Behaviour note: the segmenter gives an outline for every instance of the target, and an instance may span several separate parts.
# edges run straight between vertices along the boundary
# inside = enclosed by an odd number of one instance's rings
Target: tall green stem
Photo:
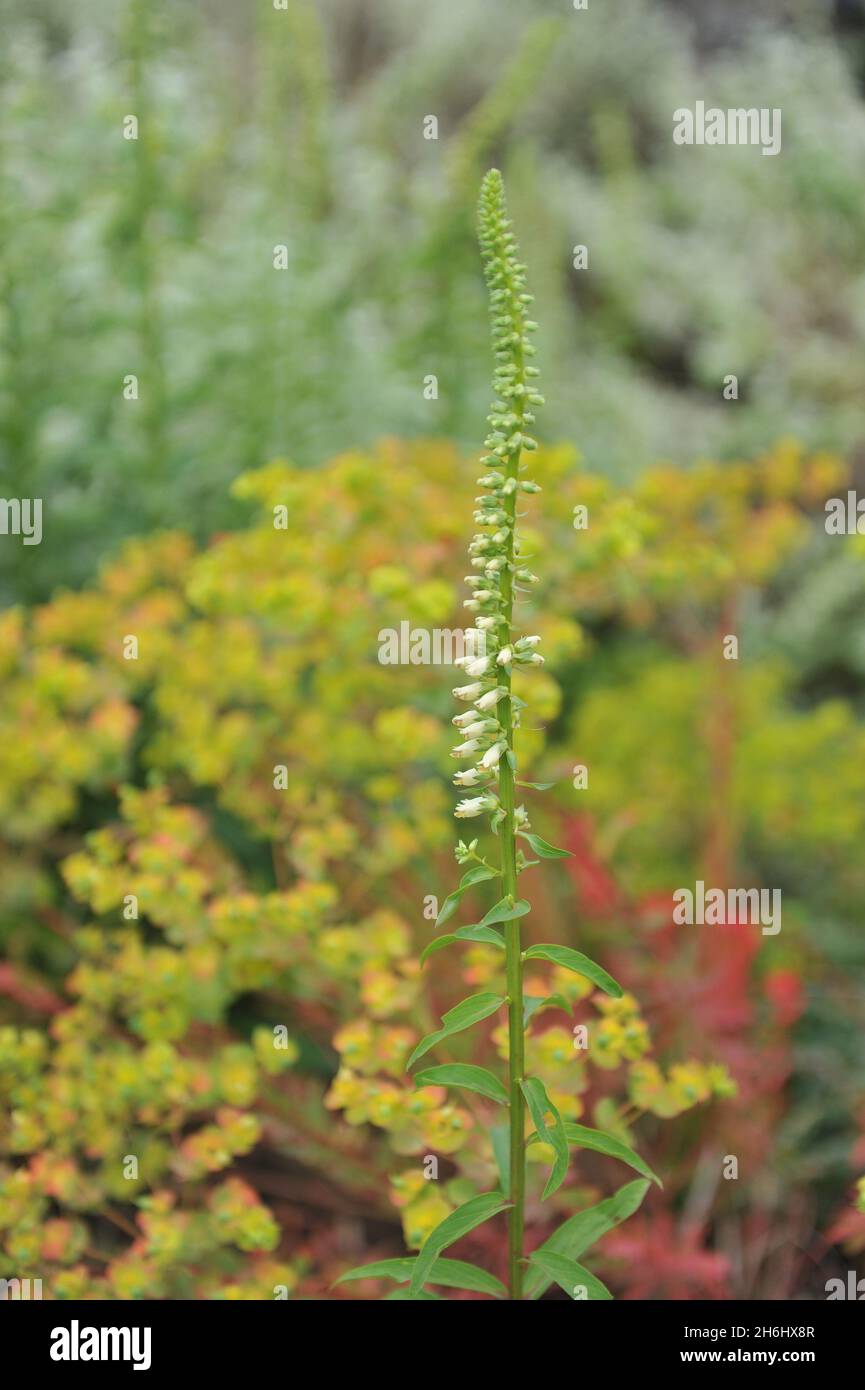
[[[524,1078],[524,1024],[522,948],[520,922],[519,917],[505,924],[505,933],[509,1028],[509,1082],[510,1126],[509,1173],[510,1199],[508,1257],[510,1298],[522,1298],[525,1186],[524,1101],[521,1085]],[[515,830],[515,775],[511,762],[514,740],[514,714],[510,694],[502,702],[502,720],[509,754],[500,763],[499,795],[505,818],[501,827],[503,892],[506,897],[517,900],[517,884]],[[507,567],[504,572],[501,586],[502,600],[501,641],[510,642],[513,610],[513,585],[517,492],[513,491],[505,501],[508,522]],[[517,481],[521,451],[517,450],[509,458],[507,476]],[[521,396],[514,412],[518,419],[517,430],[523,427],[523,408]],[[510,691],[512,678],[509,666],[501,682]],[[522,357],[519,353],[519,384],[523,384]]]
[[[520,921],[516,919],[506,923],[505,930],[509,1028],[509,1082],[510,1126],[509,1194],[510,1198],[508,1257],[510,1298],[522,1298],[523,1246],[525,1189],[524,1103],[521,1085],[524,1073],[524,1039],[522,971]],[[503,885],[505,896],[516,897],[516,881],[514,827],[514,777],[510,767],[502,767],[500,793],[506,817],[501,829]]]

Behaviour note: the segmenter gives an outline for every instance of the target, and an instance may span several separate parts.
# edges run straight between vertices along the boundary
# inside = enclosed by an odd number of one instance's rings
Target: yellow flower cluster
[[[429,1021],[423,1013],[416,949],[430,940],[423,898],[436,890],[451,841],[447,681],[434,666],[383,666],[375,635],[406,620],[420,626],[462,627],[461,593],[441,576],[460,573],[463,521],[477,487],[450,444],[388,441],[306,471],[279,461],[240,479],[234,492],[258,511],[247,527],[198,550],[180,534],[134,541],[87,591],[0,615],[0,915],[22,924],[21,962],[50,970],[45,1028],[0,1029],[0,1260],[11,1269],[51,1267],[59,1297],[89,1296],[109,1286],[124,1298],[182,1287],[198,1235],[193,1222],[169,1222],[156,1248],[130,1248],[99,1275],[81,1263],[82,1225],[92,1241],[104,1206],[182,1189],[201,1210],[210,1184],[256,1142],[273,1142],[258,1112],[278,1103],[290,1132],[297,1033],[341,1054],[326,1104],[398,1154],[439,1154],[480,1191],[496,1180],[480,1140],[488,1117],[481,1101],[453,1103],[441,1088],[412,1089],[401,1068]],[[532,679],[533,723],[568,715],[560,680],[590,644],[574,614],[616,612],[645,625],[678,602],[722,599],[734,579],[759,584],[805,539],[808,509],[844,482],[838,461],[783,443],[755,462],[653,470],[626,490],[581,471],[572,448],[538,449],[531,464],[545,495],[544,521],[523,531],[525,550],[543,552],[549,601],[536,627],[547,663]],[[526,992],[590,1011],[588,1048],[574,1048],[573,1019],[549,1006],[531,1033],[529,1065],[567,1119],[580,1118],[593,1082],[662,1117],[731,1090],[722,1068],[689,1061],[661,1070],[633,1000],[599,1001],[581,976],[526,964]],[[613,826],[613,807],[644,773],[653,791],[631,797],[654,810],[624,838],[657,845],[657,819],[678,827],[691,792],[676,733],[699,702],[679,662],[650,664],[640,689],[657,735],[649,752],[611,689],[581,701],[579,740],[569,725],[552,745],[537,728],[521,730],[521,773],[567,777],[574,745],[586,759],[603,742],[605,775],[593,785],[593,812]],[[863,804],[859,729],[837,704],[806,718],[796,711],[775,722],[746,760],[761,771],[747,802],[767,834],[826,847],[855,838]],[[417,1182],[416,1163],[395,1188],[413,1247],[450,1204],[450,1183]],[[228,1267],[203,1296],[246,1297],[272,1234],[263,1218],[219,1226],[241,1235],[251,1268]],[[478,990],[501,983],[501,954],[477,944],[451,968]],[[839,769],[830,805],[801,794],[801,751]],[[743,720],[765,699],[765,672],[743,681]],[[569,903],[549,903],[551,935],[568,920]],[[326,1114],[314,1138],[326,1150],[335,1125]],[[584,505],[592,524],[574,537],[575,509]],[[138,1178],[124,1177],[123,1158],[137,1156]]]
[[[342,1059],[342,1064],[329,1090],[326,1103],[329,1108],[344,1110],[347,1123],[355,1125],[369,1123],[387,1131],[397,1153],[412,1154],[429,1151],[446,1154],[454,1153],[463,1146],[473,1123],[470,1114],[459,1106],[448,1102],[446,1089],[437,1086],[415,1089],[405,1078],[405,1061],[417,1037],[411,1029],[382,1026],[367,1020],[359,1020],[340,1029],[333,1039]]]
[[[730,1098],[736,1094],[736,1087],[725,1067],[715,1064],[704,1064],[694,1060],[672,1065],[665,1075],[660,1066],[652,1060],[641,1060],[630,1067],[628,1085],[630,1098],[634,1106],[663,1118],[671,1118],[714,1096],[724,1099]]]

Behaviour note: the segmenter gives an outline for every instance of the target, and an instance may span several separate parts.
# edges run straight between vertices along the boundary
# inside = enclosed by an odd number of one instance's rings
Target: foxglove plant
[[[443,1016],[441,1027],[418,1042],[407,1063],[409,1070],[441,1042],[506,1008],[509,1040],[507,1085],[484,1067],[461,1063],[428,1066],[414,1073],[416,1086],[462,1087],[508,1109],[508,1125],[491,1129],[502,1189],[475,1196],[451,1213],[429,1234],[416,1258],[382,1261],[348,1272],[341,1279],[387,1276],[409,1285],[394,1297],[429,1298],[428,1283],[476,1290],[517,1300],[539,1295],[554,1281],[573,1298],[611,1298],[606,1286],[575,1259],[589,1244],[636,1209],[655,1175],[635,1152],[612,1134],[564,1121],[539,1078],[525,1073],[525,1033],[532,1014],[542,1007],[570,1007],[561,996],[526,997],[522,986],[525,960],[543,960],[577,973],[614,999],[623,996],[620,986],[599,965],[571,947],[544,943],[522,949],[521,920],[532,908],[518,893],[518,876],[531,865],[568,855],[532,832],[525,807],[517,802],[517,788],[545,789],[543,784],[518,781],[515,736],[526,703],[513,692],[513,676],[543,665],[538,635],[519,633],[514,620],[514,604],[539,581],[529,568],[518,537],[519,499],[541,490],[527,475],[528,458],[538,445],[531,433],[535,408],[545,403],[537,388],[531,336],[537,326],[528,316],[531,299],[507,214],[501,173],[491,169],[482,182],[479,209],[479,237],[489,295],[494,355],[494,392],[474,518],[478,528],[469,547],[471,566],[465,608],[474,615],[475,631],[466,631],[468,653],[457,661],[468,680],[452,692],[466,708],[452,719],[461,737],[452,756],[471,765],[453,776],[456,787],[472,791],[455,806],[457,819],[487,817],[499,848],[497,864],[478,852],[479,839],[457,843],[456,859],[467,871],[439,910],[436,927],[452,919],[466,893],[479,884],[498,880],[502,896],[480,921],[437,936],[424,950],[421,960],[456,942],[483,942],[504,952],[507,993],[482,992],[467,998]],[[550,1146],[553,1164],[542,1197],[552,1196],[566,1178],[571,1143],[619,1158],[642,1175],[605,1202],[572,1217],[527,1258],[524,1249],[526,1147],[536,1141]],[[442,1257],[442,1252],[464,1235],[504,1210],[508,1221],[508,1287],[475,1266]],[[533,1128],[527,1136],[527,1112]]]

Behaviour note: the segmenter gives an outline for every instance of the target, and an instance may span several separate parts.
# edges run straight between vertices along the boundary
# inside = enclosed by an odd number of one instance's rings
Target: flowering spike
[[[484,670],[465,670],[495,682],[473,701],[480,712],[496,716],[488,722],[457,719],[466,738],[454,753],[475,758],[478,776],[498,775],[498,792],[460,801],[454,814],[460,818],[490,813],[490,825],[500,842],[503,900],[516,904],[518,864],[515,835],[529,826],[524,807],[515,807],[516,758],[513,739],[521,705],[510,692],[514,665],[526,670],[542,661],[534,650],[540,638],[513,633],[514,595],[518,580],[533,583],[536,577],[517,563],[516,498],[538,490],[537,485],[521,477],[523,451],[536,448],[525,426],[534,423],[527,406],[542,404],[542,397],[527,386],[525,358],[533,352],[527,337],[537,326],[525,316],[530,299],[506,209],[502,175],[492,169],[483,180],[479,201],[478,232],[490,302],[491,335],[495,364],[492,389],[495,397],[488,419],[491,430],[481,465],[490,470],[478,480],[488,495],[478,498],[475,519],[480,527],[496,527],[491,536],[475,536],[470,549],[473,567],[482,568],[488,588],[470,576],[468,607],[479,614],[476,621],[487,638]],[[510,1165],[509,1264],[511,1298],[521,1298],[523,1273],[523,1217],[525,1184],[524,1119],[524,1038],[522,964],[519,916],[505,923],[509,1044]],[[471,785],[468,772],[453,779],[461,786]]]

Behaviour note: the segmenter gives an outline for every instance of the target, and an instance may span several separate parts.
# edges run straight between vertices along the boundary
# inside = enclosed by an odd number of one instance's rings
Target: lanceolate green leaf
[[[569,1014],[572,1014],[572,1006],[560,993],[547,996],[536,996],[524,995],[524,1027],[533,1016],[542,1009],[555,1007]]]
[[[503,1283],[494,1276],[481,1268],[468,1262],[440,1257],[434,1262],[429,1281],[435,1285],[459,1288],[488,1294],[497,1298],[507,1298],[507,1291]]]
[[[500,1179],[502,1190],[505,1196],[509,1196],[509,1167],[510,1141],[509,1126],[507,1122],[492,1126],[490,1130],[490,1137],[497,1169]]]
[[[635,1180],[622,1187],[611,1197],[570,1217],[539,1247],[539,1251],[563,1254],[575,1260],[607,1232],[628,1218],[638,1209],[651,1183],[645,1180]],[[539,1298],[552,1280],[535,1267],[530,1273],[526,1289],[532,1299]]]
[[[442,926],[445,922],[449,920],[459,905],[462,895],[461,891],[457,889],[445,898],[439,911],[435,921],[435,927]]]
[[[439,1042],[452,1035],[468,1028],[492,1014],[505,1002],[505,998],[491,993],[480,993],[466,999],[443,1016],[441,1028],[423,1038],[413,1051],[407,1063],[407,1070],[422,1056]]]
[[[569,1144],[588,1149],[616,1158],[626,1163],[643,1176],[661,1186],[661,1181],[640,1156],[615,1136],[602,1131],[582,1126],[572,1122],[564,1121],[564,1129]],[[539,1142],[540,1136],[537,1132],[528,1137],[527,1144]]]
[[[480,925],[487,926],[500,922],[507,922],[523,916],[530,912],[531,908],[529,903],[524,900],[517,900],[511,903],[507,898],[503,898],[483,918]]]
[[[571,852],[551,845],[539,836],[533,833],[525,832],[520,832],[520,837],[528,842],[533,850],[540,858],[553,859],[573,856]]]
[[[488,867],[481,865],[469,869],[463,876],[457,889],[448,896],[443,903],[436,919],[436,927],[441,926],[452,916],[466,891],[476,884],[480,883],[499,876],[498,871]]]
[[[543,959],[582,975],[607,994],[617,998],[622,996],[623,990],[609,974],[584,954],[571,948],[554,944],[540,944],[529,948],[525,953],[525,959]]]
[[[414,1261],[413,1257],[401,1257],[372,1262],[367,1265],[355,1267],[343,1273],[334,1282],[334,1286],[347,1282],[372,1278],[391,1278],[399,1282],[404,1282],[410,1279]]]
[[[504,950],[505,943],[501,933],[492,927],[479,924],[459,928],[455,933],[456,940],[466,940],[494,945]]]
[[[427,1282],[433,1285],[471,1290],[502,1298],[507,1296],[507,1289],[498,1279],[484,1270],[467,1262],[440,1257],[433,1264]],[[391,1278],[400,1283],[410,1282],[417,1257],[405,1257],[379,1261],[347,1271],[335,1283],[371,1278]]]
[[[399,1288],[385,1295],[383,1301],[445,1301],[440,1295],[424,1290],[413,1296],[409,1289]]]
[[[446,1064],[424,1069],[414,1075],[415,1087],[435,1085],[460,1087],[470,1090],[502,1104],[508,1104],[507,1093],[502,1084],[494,1074],[482,1067],[466,1064]]]
[[[429,957],[453,943],[458,939],[455,934],[445,934],[430,941],[423,950],[420,957],[420,964],[423,965]]]
[[[544,1200],[559,1188],[567,1173],[569,1158],[569,1150],[562,1119],[557,1109],[548,1096],[542,1082],[537,1077],[530,1077],[521,1082],[521,1087],[538,1133],[542,1141],[552,1146],[555,1154],[553,1166],[543,1194]],[[553,1128],[548,1128],[545,1117],[548,1110],[553,1116]]]
[[[491,1192],[474,1197],[449,1215],[430,1233],[416,1258],[411,1278],[410,1291],[412,1295],[417,1294],[429,1280],[432,1269],[440,1252],[480,1225],[511,1205],[501,1192]]]
[[[420,963],[424,964],[429,957],[445,947],[458,941],[473,941],[493,945],[504,950],[504,942],[501,935],[492,928],[474,925],[460,928],[455,932],[437,937],[426,946],[421,954]]]
[[[578,1300],[584,1298],[588,1301],[612,1300],[612,1294],[600,1280],[586,1268],[567,1256],[542,1249],[533,1253],[529,1258],[530,1265],[538,1267],[546,1277],[551,1278],[573,1299]]]

